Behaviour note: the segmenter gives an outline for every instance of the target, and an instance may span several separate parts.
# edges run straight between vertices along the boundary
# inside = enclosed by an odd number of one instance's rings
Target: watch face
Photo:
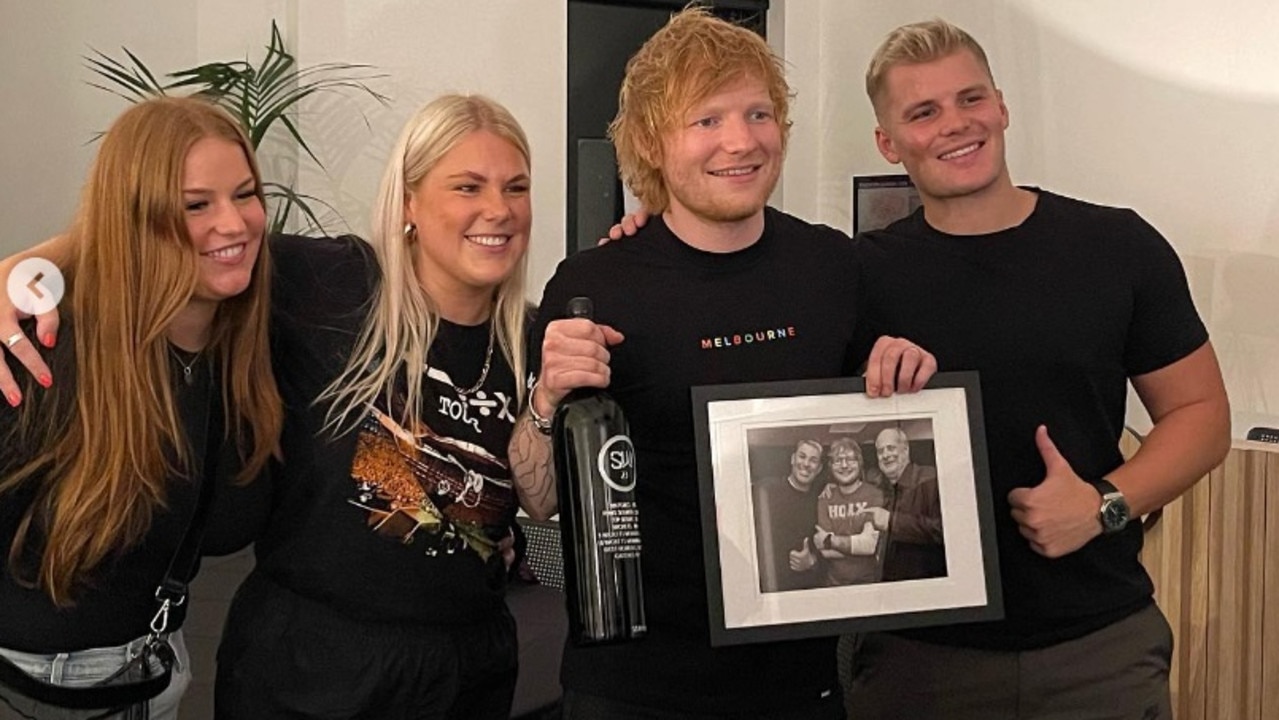
[[[1101,516],[1104,527],[1109,531],[1115,531],[1123,528],[1127,523],[1129,519],[1129,510],[1125,502],[1121,499],[1113,499],[1105,501],[1101,510]]]

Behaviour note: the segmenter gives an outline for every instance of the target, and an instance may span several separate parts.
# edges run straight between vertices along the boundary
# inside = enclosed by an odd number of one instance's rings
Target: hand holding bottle
[[[622,342],[625,338],[622,334],[608,325],[598,324],[587,318],[575,317],[549,322],[542,346],[542,365],[533,401],[538,403],[535,409],[547,418],[567,393],[574,389],[584,387],[606,388],[610,383],[609,348]]]
[[[608,384],[608,338],[620,341],[621,336],[612,329],[593,323],[593,306],[587,297],[574,297],[566,308],[571,320],[561,321],[551,352],[555,370],[541,381],[576,388],[559,399],[552,424],[552,442],[559,503],[570,635],[577,644],[625,641],[643,637],[647,631],[640,564],[641,549],[640,516],[636,493],[637,456],[621,406],[602,388]],[[586,378],[589,384],[574,384],[578,380],[563,381],[567,378]]]

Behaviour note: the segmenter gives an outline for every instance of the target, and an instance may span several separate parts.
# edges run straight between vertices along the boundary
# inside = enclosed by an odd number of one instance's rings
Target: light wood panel
[[[1264,597],[1262,649],[1262,683],[1261,718],[1279,718],[1279,453],[1268,453],[1266,463],[1266,526],[1264,584]]]
[[[1164,509],[1161,519],[1148,531],[1142,559],[1156,583],[1156,599],[1171,623],[1177,641],[1172,673],[1174,716],[1179,720],[1276,720],[1279,716],[1279,454],[1268,448],[1249,447],[1232,449],[1225,462],[1179,500]],[[1127,442],[1126,455],[1134,448]]]

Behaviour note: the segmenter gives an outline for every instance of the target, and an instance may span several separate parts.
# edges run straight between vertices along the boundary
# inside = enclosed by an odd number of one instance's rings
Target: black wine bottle
[[[560,403],[553,417],[552,433],[563,545],[565,580],[571,638],[580,645],[625,641],[642,637],[647,631],[641,576],[641,545],[636,497],[636,456],[622,408],[607,392],[593,388],[579,388],[569,393]],[[593,307],[589,298],[576,297],[568,302],[568,315],[592,319]]]

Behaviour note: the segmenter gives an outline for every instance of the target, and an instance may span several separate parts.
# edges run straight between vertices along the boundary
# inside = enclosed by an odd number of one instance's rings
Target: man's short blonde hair
[[[784,149],[789,129],[788,111],[790,91],[785,79],[782,61],[757,33],[716,17],[703,7],[690,7],[672,16],[669,22],[646,42],[629,61],[619,95],[619,111],[608,130],[616,148],[620,173],[624,182],[650,212],[659,213],[666,210],[670,197],[661,172],[663,134],[679,124],[690,107],[745,76],[759,79],[766,85],[782,135]]]
[[[925,63],[946,57],[962,50],[969,50],[982,65],[993,84],[993,77],[987,56],[980,44],[964,30],[941,19],[934,19],[929,21],[904,25],[890,32],[871,59],[866,75],[866,90],[878,116],[886,87],[886,78],[889,70],[898,65]]]

